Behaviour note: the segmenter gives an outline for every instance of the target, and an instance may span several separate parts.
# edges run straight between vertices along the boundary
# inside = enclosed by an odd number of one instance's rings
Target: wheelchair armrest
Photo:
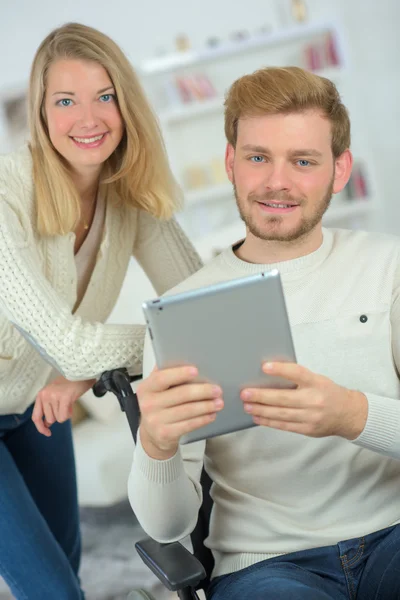
[[[162,582],[165,587],[171,591],[177,591],[189,587],[195,588],[206,575],[203,565],[181,544],[177,542],[166,544],[161,544],[150,538],[137,542],[135,546],[139,555],[144,562],[158,578]]]

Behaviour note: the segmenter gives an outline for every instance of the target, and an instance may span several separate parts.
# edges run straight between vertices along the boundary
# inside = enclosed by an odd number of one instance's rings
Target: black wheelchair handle
[[[92,388],[93,392],[96,397],[102,397],[108,392],[116,393],[115,387],[115,383],[116,379],[120,381],[123,380],[128,381],[131,383],[138,380],[142,378],[142,375],[138,375],[130,376],[125,368],[117,369],[103,372],[99,380],[94,384]]]
[[[104,381],[100,378],[93,386],[92,388],[93,392],[96,397],[103,397],[107,392],[108,391],[105,386]]]
[[[112,392],[117,398],[121,409],[126,415],[133,438],[136,444],[137,431],[140,419],[139,407],[137,397],[131,387],[131,383],[142,378],[142,375],[130,376],[126,368],[117,369],[103,372],[99,380],[92,387],[95,397],[102,397],[108,392]]]

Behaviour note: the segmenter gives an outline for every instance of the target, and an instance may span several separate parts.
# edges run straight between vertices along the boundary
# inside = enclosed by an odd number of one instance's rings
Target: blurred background
[[[136,69],[159,118],[173,170],[185,193],[185,208],[177,217],[206,262],[223,247],[239,239],[245,230],[237,214],[231,187],[224,172],[223,98],[228,87],[238,77],[265,65],[299,65],[332,79],[337,85],[351,116],[355,167],[350,183],[340,195],[335,197],[325,217],[326,225],[389,232],[397,235],[400,231],[400,200],[397,174],[400,130],[400,3],[396,0],[255,0],[247,3],[228,0],[177,0],[145,2],[122,0],[100,3],[94,0],[70,0],[62,4],[47,0],[0,0],[0,154],[16,148],[27,139],[25,102],[30,66],[37,47],[51,29],[68,21],[77,21],[97,28],[111,36],[123,49]],[[165,597],[134,558],[132,541],[142,532],[131,524],[131,515],[126,506],[126,481],[132,455],[132,444],[124,418],[112,397],[96,401],[90,394],[81,403],[82,412],[74,430],[83,521],[85,550],[83,572],[89,600],[124,598],[129,587],[147,585],[160,600]],[[124,287],[111,319],[112,323],[143,322],[139,300],[153,296],[154,292],[133,259]]]

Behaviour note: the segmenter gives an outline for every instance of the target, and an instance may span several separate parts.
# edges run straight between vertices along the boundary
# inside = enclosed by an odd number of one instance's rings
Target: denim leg
[[[30,417],[14,432],[8,434],[6,444],[25,482],[36,505],[46,521],[52,533],[66,555],[76,575],[79,569],[81,553],[81,544],[79,514],[75,465],[71,425],[70,421],[62,423],[55,423],[51,428],[52,435],[48,438],[38,433]]]
[[[240,571],[212,580],[207,596],[209,600],[270,600],[280,599],[287,600],[313,599],[382,600],[400,600],[400,524],[361,537],[343,541],[334,546],[317,548],[282,556],[258,563]]]
[[[278,600],[333,600],[337,600],[343,596],[335,595],[334,588],[330,591],[322,585],[319,577],[288,563],[284,563],[274,568],[267,568],[246,572],[247,568],[242,571],[241,576],[232,579],[232,575],[211,586],[207,595],[208,600]]]
[[[42,600],[79,600],[83,598],[77,575],[80,556],[80,538],[74,462],[70,423],[52,425],[52,438],[46,438],[38,433],[28,414],[23,415],[17,427],[3,427],[9,417],[0,417],[0,532],[0,572],[17,599]]]
[[[263,561],[237,572],[212,581],[207,595],[209,600],[278,600],[341,600],[347,600],[345,579],[342,572],[338,549],[333,546],[299,552]]]
[[[397,525],[376,544],[366,561],[358,588],[357,597],[358,600],[400,600],[400,525]]]

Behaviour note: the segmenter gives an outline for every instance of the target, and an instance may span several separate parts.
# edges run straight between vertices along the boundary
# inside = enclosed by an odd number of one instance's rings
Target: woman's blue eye
[[[110,94],[105,94],[101,96],[100,95],[100,100],[105,103],[109,103],[110,101],[114,99],[114,95]]]
[[[308,166],[310,165],[309,161],[305,159],[302,159],[297,162],[301,165],[299,166]]]
[[[250,159],[254,162],[258,163],[263,161],[263,157],[261,156],[255,156],[251,157],[252,158]]]
[[[59,101],[58,104],[62,106],[67,107],[72,105],[72,100],[70,99],[64,98]]]

